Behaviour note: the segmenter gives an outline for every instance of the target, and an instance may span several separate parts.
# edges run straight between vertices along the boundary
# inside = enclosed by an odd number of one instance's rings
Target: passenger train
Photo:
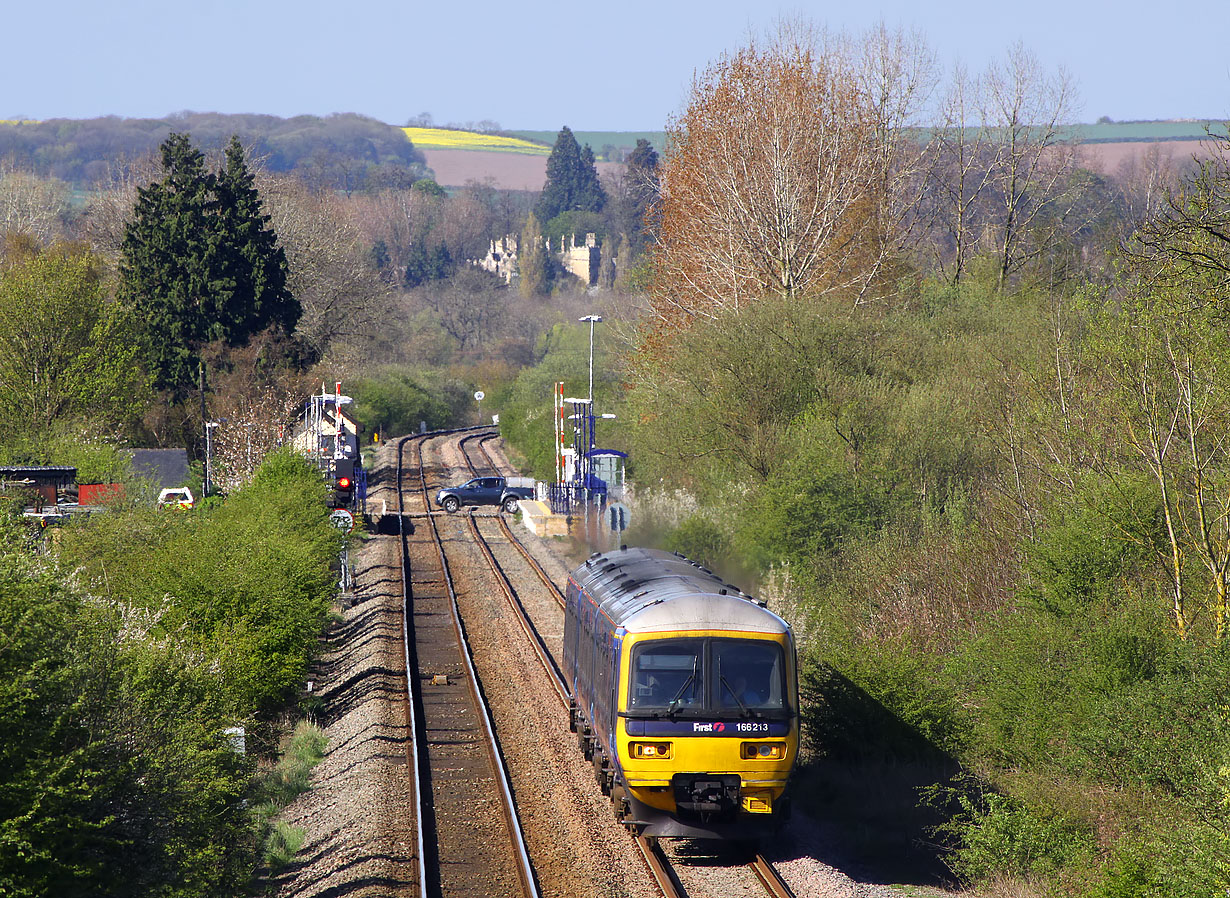
[[[757,601],[683,556],[649,549],[625,548],[592,556],[571,574],[567,587],[563,669],[573,697],[569,720],[601,786],[612,798],[617,816],[628,826],[646,836],[748,840],[773,832],[789,815],[787,784],[798,754],[799,718],[796,651],[790,625]]]

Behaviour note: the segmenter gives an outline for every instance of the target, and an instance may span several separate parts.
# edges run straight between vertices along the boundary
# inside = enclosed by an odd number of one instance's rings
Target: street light
[[[213,421],[207,421],[205,424],[205,459],[203,492],[205,497],[209,497],[211,490],[210,464],[211,462],[211,434],[212,430],[220,426],[221,422]]]
[[[592,414],[593,386],[593,353],[594,331],[595,323],[602,321],[602,317],[598,315],[588,315],[578,319],[581,322],[590,322],[589,359],[589,391],[588,396],[590,403],[590,409]]]

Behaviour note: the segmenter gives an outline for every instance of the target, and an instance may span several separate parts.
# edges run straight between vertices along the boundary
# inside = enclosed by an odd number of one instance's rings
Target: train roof
[[[631,632],[645,632],[672,629],[738,630],[779,634],[789,632],[789,625],[763,605],[709,571],[679,555],[651,549],[626,547],[615,551],[593,555],[573,572],[573,579],[594,599],[613,622]]]

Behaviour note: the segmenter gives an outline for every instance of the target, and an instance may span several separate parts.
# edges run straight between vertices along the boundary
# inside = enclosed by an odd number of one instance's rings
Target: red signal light
[[[351,482],[350,478],[346,477],[342,477],[338,479],[337,485],[339,489],[349,489],[351,486]]]

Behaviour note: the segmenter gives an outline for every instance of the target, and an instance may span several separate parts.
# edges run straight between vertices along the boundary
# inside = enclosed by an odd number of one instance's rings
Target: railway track
[[[407,753],[414,785],[420,896],[504,896],[517,894],[537,898],[539,893],[489,712],[484,701],[460,617],[452,576],[438,529],[431,514],[422,445],[434,435],[405,438],[398,443],[397,498],[401,529],[403,584],[403,632],[407,682],[408,719],[412,725]],[[417,459],[417,479],[426,514],[420,517],[425,526],[409,529],[406,496],[406,446]]]
[[[562,610],[564,603],[563,593],[520,539],[515,536],[502,513],[478,515],[471,510],[468,522],[472,536],[491,569],[509,606],[532,645],[561,702],[567,708],[571,698],[558,666],[521,601],[512,580],[497,559],[489,541],[480,528],[479,519],[494,519],[506,544],[516,549],[522,560],[531,568]],[[635,839],[636,846],[657,887],[665,898],[683,898],[688,894],[671,863],[657,844],[657,840],[637,835]],[[459,440],[459,446],[471,476],[504,473],[487,448],[486,443],[495,438],[496,434],[471,434]],[[770,862],[759,852],[746,866],[765,892],[774,898],[794,898],[794,894]],[[466,444],[473,442],[485,458],[477,465]]]

